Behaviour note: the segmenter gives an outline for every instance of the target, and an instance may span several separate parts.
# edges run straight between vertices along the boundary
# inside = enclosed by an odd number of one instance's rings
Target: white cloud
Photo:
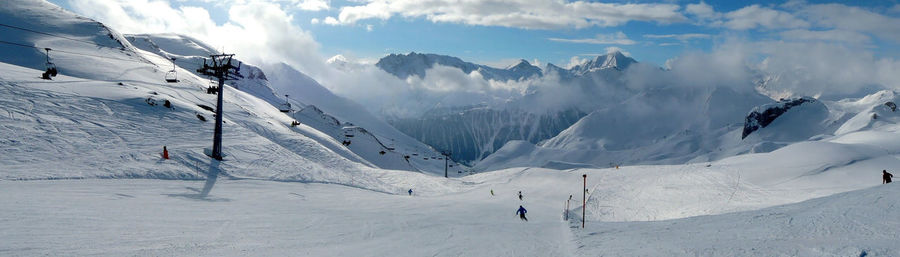
[[[330,25],[338,25],[341,23],[338,20],[333,17],[330,16],[325,18],[324,23]]]
[[[841,4],[820,4],[807,6],[798,12],[805,16],[815,24],[820,27],[827,28],[834,28],[844,30],[869,33],[878,37],[896,42],[900,42],[900,18],[892,17],[857,7],[843,5]]]
[[[721,14],[716,13],[711,5],[706,4],[706,3],[701,1],[700,3],[694,4],[688,4],[685,8],[685,13],[691,14],[701,19],[709,19],[718,18]]]
[[[787,39],[794,40],[817,41],[822,41],[843,42],[857,44],[865,44],[871,41],[870,37],[864,34],[858,32],[845,30],[827,30],[823,31],[795,29],[795,30],[784,31],[780,33],[781,37]]]
[[[646,34],[642,36],[646,38],[657,39],[675,39],[681,41],[687,41],[697,39],[708,39],[712,37],[712,36],[708,34],[694,33],[688,33],[684,34]]]
[[[896,13],[895,9],[900,10],[900,5],[895,5],[882,13],[872,10],[837,3],[825,4],[809,4],[803,1],[790,1],[776,7],[765,7],[758,5],[747,6],[734,11],[723,13],[715,12],[712,7],[702,2],[687,5],[686,13],[695,15],[700,23],[712,27],[720,27],[735,30],[752,30],[756,29],[778,31],[783,38],[793,40],[812,40],[839,41],[853,43],[865,43],[870,42],[872,36],[900,43],[900,18],[886,15],[892,13]]]
[[[777,75],[778,79],[772,87],[781,91],[791,92],[796,95],[815,95],[820,94],[827,98],[839,97],[856,94],[860,89],[883,88],[900,88],[900,61],[890,58],[879,58],[872,52],[864,48],[839,44],[826,43],[790,42],[776,41],[772,42],[758,42],[749,44],[767,58],[758,64],[757,69],[768,74]]]
[[[370,24],[369,24],[367,25],[366,26],[366,30],[369,32],[373,31],[374,26]]]
[[[234,51],[239,59],[256,63],[264,61],[288,63],[307,73],[316,74],[327,72],[322,58],[318,53],[319,45],[308,32],[294,24],[292,16],[286,13],[283,4],[258,1],[250,1],[232,4],[228,9],[228,21],[219,26],[211,19],[208,11],[202,8],[185,6],[174,9],[168,1],[154,0],[73,0],[69,3],[75,11],[81,14],[98,20],[124,33],[178,33],[194,37],[212,45],[223,46],[230,51]]]
[[[792,14],[787,12],[759,6],[760,5],[752,5],[731,12],[725,13],[724,16],[726,19],[722,25],[728,28],[736,30],[743,30],[760,28],[765,29],[782,29],[805,28],[809,27],[810,23],[802,19],[797,18]]]
[[[597,34],[594,38],[574,39],[552,38],[548,38],[549,40],[558,42],[577,43],[593,44],[620,45],[632,45],[637,43],[637,42],[628,38],[627,35],[620,31],[613,34]]]
[[[317,18],[313,18],[310,20],[310,24],[319,24],[321,21]]]
[[[574,56],[572,57],[571,57],[569,62],[565,67],[565,68],[570,69],[573,67],[586,63],[588,60],[589,59],[581,58],[578,56]]]
[[[619,47],[611,46],[606,48],[605,49],[607,54],[618,52],[619,52],[626,56],[631,56],[631,53]]]
[[[312,11],[317,11],[326,10],[330,9],[328,2],[324,0],[293,0],[294,5],[299,8],[303,10]]]
[[[644,21],[664,24],[687,21],[685,17],[679,13],[680,6],[672,4],[618,4],[577,1],[570,2],[561,0],[497,0],[475,1],[441,0],[372,0],[363,5],[348,6],[342,7],[338,19],[341,24],[353,24],[364,19],[378,19],[385,20],[395,16],[414,18],[423,17],[433,22],[458,23],[472,25],[509,27],[531,29],[585,28],[595,26],[605,27],[622,25],[630,21]]]

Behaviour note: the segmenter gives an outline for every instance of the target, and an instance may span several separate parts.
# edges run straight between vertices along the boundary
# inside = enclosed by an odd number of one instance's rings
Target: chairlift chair
[[[207,94],[216,94],[218,89],[218,88],[217,84],[213,81],[211,76],[208,77],[209,83],[209,84],[206,90]]]
[[[176,70],[171,70],[166,73],[165,80],[168,83],[176,83],[178,82]]]
[[[289,95],[285,95],[286,99],[286,102],[279,107],[279,110],[282,112],[287,113],[291,111],[291,105],[289,102]]]
[[[46,54],[46,62],[45,66],[46,70],[42,75],[42,79],[49,80],[53,77],[57,76],[58,72],[57,66],[52,62],[50,61],[49,52],[52,48],[45,48]]]
[[[173,69],[167,72],[165,76],[165,81],[168,83],[175,83],[179,82],[177,78],[177,76],[176,67],[174,61],[177,59],[173,57],[174,58],[171,58],[173,66]]]

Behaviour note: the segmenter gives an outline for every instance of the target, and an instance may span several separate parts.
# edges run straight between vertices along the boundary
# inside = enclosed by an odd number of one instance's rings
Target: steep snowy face
[[[611,69],[619,70],[621,71],[626,69],[631,65],[638,62],[618,51],[613,52],[605,55],[600,55],[593,59],[588,61],[583,64],[577,65],[569,69],[569,72],[576,76],[582,76],[589,73],[602,70]]]
[[[812,97],[800,97],[802,98],[783,99],[776,103],[756,107],[746,116],[743,130],[741,138],[743,139],[755,131],[761,128],[765,128],[779,117],[793,108],[804,104],[811,105],[815,105],[821,107],[825,106]],[[825,109],[825,113],[827,113],[827,109]]]
[[[376,66],[387,72],[396,76],[401,79],[405,79],[410,76],[417,76],[424,79],[427,70],[437,65],[457,68],[468,74],[477,71],[487,80],[496,80],[501,81],[514,80],[518,80],[535,76],[541,76],[541,69],[523,60],[507,69],[500,69],[482,65],[466,62],[456,57],[433,54],[424,54],[412,52],[406,55],[400,54],[392,54],[382,58],[376,63]]]
[[[536,143],[552,137],[578,120],[585,114],[575,109],[551,113],[539,114],[513,109],[494,109],[482,107],[473,107],[462,109],[439,110],[420,118],[403,119],[390,121],[396,128],[418,140],[439,149],[452,151],[454,160],[471,163],[481,160],[491,154],[509,141],[520,140]]]
[[[514,74],[518,74],[521,76],[518,78],[527,78],[535,76],[542,76],[542,72],[540,68],[536,66],[532,65],[527,61],[521,58],[515,65],[512,65],[505,70],[507,70]]]

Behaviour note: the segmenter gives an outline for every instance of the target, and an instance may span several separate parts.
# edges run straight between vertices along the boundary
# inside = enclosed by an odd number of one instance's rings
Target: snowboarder
[[[409,189],[408,192],[409,196],[410,194],[410,197],[413,192],[413,190],[411,189]]]
[[[527,211],[521,204],[516,213],[517,214],[519,215],[520,219],[527,222],[528,220],[525,215]]]
[[[523,200],[523,196],[521,191],[519,191],[518,194],[518,198],[521,200]]]
[[[168,147],[164,146],[162,155],[163,159],[169,159],[169,155],[167,149],[167,148]]]
[[[883,170],[883,184],[891,183],[893,175],[885,170]]]

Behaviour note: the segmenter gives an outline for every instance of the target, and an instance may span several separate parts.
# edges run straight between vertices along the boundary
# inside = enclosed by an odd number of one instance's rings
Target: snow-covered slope
[[[224,100],[225,162],[213,162],[202,152],[210,146],[212,126],[209,110],[215,98],[201,90],[208,82],[179,67],[181,83],[162,82],[168,63],[166,57],[131,47],[71,47],[65,42],[77,38],[114,42],[124,40],[113,31],[38,1],[16,1],[0,7],[0,17],[35,30],[64,36],[3,37],[39,47],[0,52],[0,162],[0,242],[0,253],[11,255],[204,255],[227,256],[263,255],[486,256],[650,256],[709,255],[900,256],[896,241],[900,219],[896,184],[880,185],[881,170],[900,166],[900,141],[895,92],[883,91],[858,99],[819,102],[823,105],[794,106],[740,141],[751,98],[727,88],[653,89],[612,104],[625,103],[620,111],[659,121],[637,129],[630,141],[591,133],[588,123],[604,119],[588,115],[560,137],[540,144],[557,146],[541,153],[536,146],[518,140],[506,145],[521,152],[510,155],[540,157],[568,147],[583,147],[598,155],[614,154],[652,142],[634,155],[657,157],[648,153],[689,153],[697,142],[717,141],[723,155],[704,162],[701,154],[686,165],[629,165],[601,170],[588,163],[549,160],[538,167],[512,168],[450,179],[414,172],[379,169],[355,150],[356,141],[346,148],[333,134],[357,140],[371,135],[369,130],[343,122],[310,104],[293,115],[306,122],[290,127],[291,118],[253,93],[225,86]],[[52,44],[60,74],[51,80],[39,79],[41,62],[31,67],[4,62],[17,58],[40,57],[43,45]],[[210,197],[196,198],[198,181],[183,181],[205,178],[205,168],[218,165],[226,177]],[[786,144],[769,151],[738,155],[730,151],[768,143]],[[47,22],[73,20],[64,30],[22,17],[46,17]],[[658,127],[680,130],[656,142],[637,136],[659,135]],[[374,137],[359,153],[391,145]],[[519,221],[513,214],[518,206],[527,207],[529,222]],[[160,159],[161,145],[168,145],[170,160]],[[587,212],[585,230],[578,224],[580,211]],[[606,115],[621,118],[623,128],[632,128],[626,116]],[[162,178],[156,179],[62,179],[66,178]],[[582,200],[588,203],[586,209],[575,207]],[[671,112],[685,120],[664,117]],[[276,181],[323,182],[319,183],[284,183]],[[778,106],[769,101],[754,106]],[[719,139],[695,139],[711,135]]]
[[[242,64],[241,72],[244,78],[230,83],[234,87],[265,100],[274,106],[282,108],[286,101],[291,102],[294,108],[287,114],[304,124],[305,120],[297,118],[296,112],[308,106],[315,106],[327,116],[332,116],[342,122],[315,124],[317,130],[326,131],[329,136],[341,142],[345,141],[344,135],[341,131],[346,126],[355,127],[360,126],[366,131],[371,131],[368,137],[359,138],[354,145],[350,146],[350,150],[376,166],[382,168],[443,173],[443,163],[417,161],[410,164],[402,157],[416,153],[433,156],[437,154],[433,149],[401,133],[385,122],[375,117],[356,103],[333,94],[313,79],[285,64],[267,65],[262,69],[252,65]],[[167,58],[177,58],[175,64],[185,69],[192,71],[201,66],[203,58],[216,53],[213,47],[189,36],[170,34],[139,34],[125,36],[137,47]],[[385,145],[380,141],[390,141],[391,145]],[[379,154],[384,150],[388,155]]]
[[[475,162],[484,158],[493,153],[507,142],[514,140],[524,140],[529,142],[536,143],[554,136],[585,115],[576,109],[551,113],[538,114],[516,109],[504,110],[499,110],[486,107],[467,108],[440,110],[435,110],[420,118],[401,119],[390,121],[396,128],[421,141],[440,149],[446,149],[454,153],[454,160],[469,162]]]
[[[124,37],[136,47],[142,50],[153,53],[168,59],[175,58],[174,63],[167,67],[162,65],[162,68],[172,69],[173,64],[197,75],[196,70],[203,65],[204,59],[208,59],[210,55],[219,54],[212,47],[197,39],[186,36],[174,34],[136,34],[134,35],[126,35]],[[255,66],[241,62],[241,68],[239,72],[244,78],[227,82],[234,88],[242,91],[247,92],[276,106],[281,102],[268,82],[266,75],[263,70]],[[215,86],[215,82],[210,82],[210,85]],[[207,76],[207,79],[213,80],[215,79]]]
[[[20,46],[13,51],[0,51],[0,85],[3,93],[0,141],[7,157],[0,163],[3,179],[33,179],[114,177],[203,178],[211,161],[203,152],[212,145],[213,114],[208,110],[215,106],[216,96],[205,92],[209,82],[177,66],[180,82],[164,83],[165,73],[172,69],[166,57],[133,47],[124,37],[100,24],[67,12],[42,1],[21,0],[0,8],[2,21],[45,34],[22,31],[3,31],[4,39],[34,46],[38,49]],[[225,89],[224,146],[226,161],[219,164],[226,176],[348,184],[385,192],[404,191],[380,181],[372,168],[377,166],[345,146],[331,135],[304,124],[291,127],[292,118],[280,112],[267,100],[259,98],[272,94],[266,83],[259,84],[262,91],[252,90],[244,91],[246,84],[238,83],[239,90],[228,84]],[[21,66],[7,63],[23,58],[44,60],[40,49],[52,47],[51,57],[61,74],[49,81],[40,79],[42,65]],[[413,170],[402,157],[395,156],[389,161],[379,161],[382,165]],[[162,160],[159,155],[164,145],[169,149],[172,160]],[[187,47],[176,53],[191,54],[196,48]],[[266,81],[261,72],[244,75],[256,74],[255,80]],[[431,172],[443,172],[435,162]],[[100,43],[87,45],[86,39]],[[168,100],[173,108],[162,106]],[[374,138],[361,140],[376,142]]]
[[[900,234],[895,228],[899,225],[896,196],[900,191],[900,186],[888,185],[863,190],[844,193],[798,203],[752,211],[654,222],[618,222],[589,225],[586,230],[574,229],[579,247],[575,255],[587,256],[602,252],[612,256],[895,256],[900,255],[900,250],[895,243]],[[580,228],[579,223],[570,226]]]
[[[847,99],[839,101],[823,101],[807,97],[783,100],[778,102],[763,104],[750,108],[745,107],[766,100],[738,94],[724,88],[720,88],[724,93],[716,93],[706,98],[713,101],[700,107],[685,103],[678,103],[685,110],[652,109],[647,112],[634,112],[645,103],[660,103],[642,97],[632,104],[622,104],[620,109],[605,109],[590,114],[557,136],[538,145],[521,142],[511,142],[474,167],[479,170],[489,170],[507,167],[542,166],[555,162],[560,162],[607,167],[620,165],[703,162],[748,153],[766,153],[792,144],[810,141],[830,142],[853,132],[881,134],[887,139],[897,136],[892,134],[900,123],[896,109],[891,107],[897,100],[893,91],[883,91],[858,99]],[[682,111],[704,109],[696,121]],[[737,123],[741,107],[748,111],[743,123]]]
[[[749,109],[767,101],[765,97],[752,92],[738,92],[729,87],[696,88],[675,86],[644,91],[618,103],[611,104],[592,112],[557,135],[537,145],[520,142],[508,144],[478,164],[475,169],[486,170],[526,166],[543,166],[547,163],[556,161],[588,164],[601,167],[608,167],[625,164],[650,163],[681,163],[714,159],[733,155],[733,153],[721,153],[723,146],[740,143],[740,137],[732,139],[733,130],[741,126],[743,114]]]
[[[350,141],[349,148],[379,167],[383,168],[444,173],[444,163],[433,159],[411,158],[415,156],[438,156],[439,154],[435,149],[401,132],[383,120],[376,117],[362,106],[348,99],[335,95],[311,78],[287,65],[283,64],[265,65],[270,85],[278,92],[288,95],[295,108],[290,114],[301,123],[313,124],[306,121],[328,120],[327,122],[311,125],[322,131],[330,131],[329,134],[339,141]],[[365,131],[364,137],[352,138],[347,138],[344,130]],[[452,173],[459,174],[465,167],[454,163],[450,163],[455,167],[450,169]],[[383,150],[387,154],[380,154]]]

